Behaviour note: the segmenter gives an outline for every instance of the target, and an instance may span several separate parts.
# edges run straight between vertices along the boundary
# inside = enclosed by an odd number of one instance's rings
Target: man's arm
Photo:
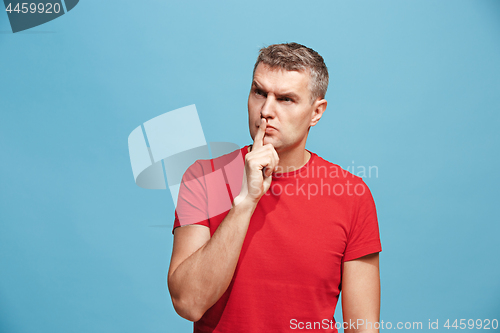
[[[174,232],[174,242],[171,262],[168,277],[168,283],[174,307],[179,315],[186,319],[197,322],[205,312],[209,308],[219,299],[228,287],[233,275],[250,220],[255,207],[250,204],[242,204],[233,207],[211,238],[209,228],[204,226],[192,225],[176,228]]]
[[[363,320],[363,325],[352,325],[357,328],[353,330],[349,328],[345,329],[345,333],[362,332],[379,332],[379,330],[374,328],[376,322],[379,322],[380,312],[380,286],[379,263],[379,253],[373,253],[354,260],[348,261],[344,263],[342,282],[342,303],[343,321],[349,323],[355,322]]]
[[[263,145],[263,140],[267,123],[263,120],[256,135],[252,151],[245,156],[245,172],[241,191],[234,201],[234,205],[211,237],[209,229],[204,226],[192,225],[176,228],[174,232],[174,242],[171,262],[168,274],[168,285],[174,307],[179,315],[191,321],[198,321],[211,306],[216,303],[227,289],[232,279],[251,218],[257,204],[263,194],[269,189],[272,179],[271,174],[278,164],[279,160],[278,156],[272,145]]]

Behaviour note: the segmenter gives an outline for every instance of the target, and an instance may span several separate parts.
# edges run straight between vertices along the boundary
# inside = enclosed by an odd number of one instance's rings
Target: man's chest
[[[351,216],[350,207],[343,201],[333,197],[323,196],[307,199],[307,194],[291,195],[292,187],[290,185],[288,194],[277,195],[277,189],[262,198],[252,217],[242,249],[236,275],[249,275],[253,278],[274,279],[280,279],[284,282],[296,283],[299,279],[302,283],[336,283],[340,276],[340,265],[347,242]],[[258,270],[258,275],[254,274],[250,270]]]

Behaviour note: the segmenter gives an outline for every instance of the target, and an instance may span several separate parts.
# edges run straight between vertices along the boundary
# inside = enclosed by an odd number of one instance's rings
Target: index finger
[[[261,121],[261,122],[255,137],[253,147],[255,148],[259,148],[263,146],[263,140],[265,135],[265,131],[267,126],[267,124],[266,120],[262,118]]]

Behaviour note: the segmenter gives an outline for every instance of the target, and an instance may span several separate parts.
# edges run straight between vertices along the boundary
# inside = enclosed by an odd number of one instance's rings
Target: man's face
[[[318,99],[311,105],[311,93],[309,89],[310,76],[308,71],[288,71],[271,67],[260,62],[256,69],[248,101],[249,125],[251,136],[254,140],[262,117],[268,122],[263,144],[271,143],[278,153],[299,147],[305,147],[309,127],[315,125],[320,118],[326,106],[326,101]]]

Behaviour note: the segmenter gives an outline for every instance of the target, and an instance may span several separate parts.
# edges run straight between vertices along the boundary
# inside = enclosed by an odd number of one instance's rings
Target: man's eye
[[[286,102],[290,102],[293,100],[290,98],[286,97],[282,97],[281,100]]]
[[[256,94],[261,96],[265,96],[265,95],[262,91],[258,90],[255,90],[255,92]]]

